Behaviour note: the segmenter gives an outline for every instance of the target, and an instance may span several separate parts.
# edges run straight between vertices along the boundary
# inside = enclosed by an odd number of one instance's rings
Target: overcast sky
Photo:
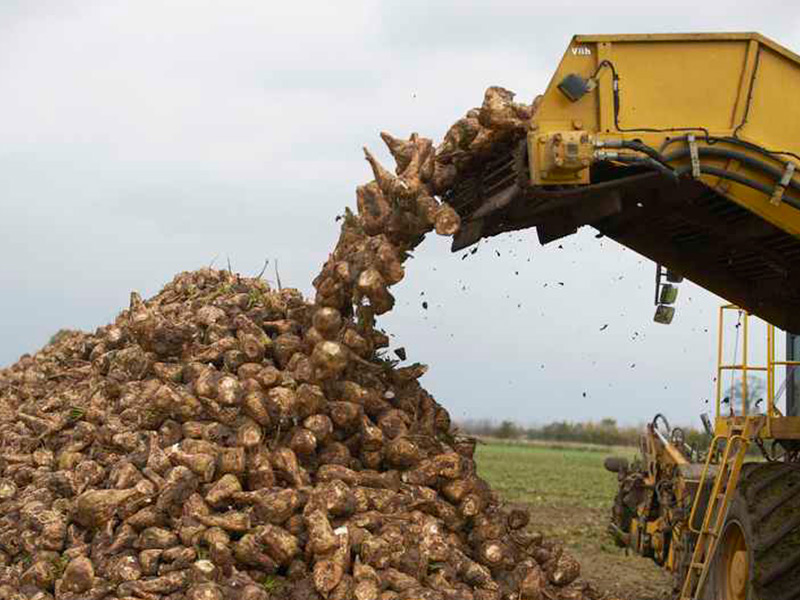
[[[403,137],[415,130],[438,141],[450,124],[482,99],[486,86],[503,85],[528,102],[544,88],[574,33],[709,31],[760,31],[795,51],[800,50],[800,6],[796,1],[724,2],[525,1],[273,2],[266,0],[4,0],[0,5],[0,182],[3,194],[0,217],[0,365],[41,346],[61,326],[90,330],[111,320],[126,304],[131,289],[151,296],[178,271],[228,263],[246,275],[257,273],[265,259],[278,260],[283,283],[310,293],[310,282],[337,238],[336,214],[355,201],[354,187],[372,177],[360,149],[366,143],[388,161],[377,132],[384,129]],[[586,229],[559,244],[540,247],[532,230],[482,242],[479,251],[465,259],[449,253],[449,240],[429,238],[407,267],[408,279],[397,287],[398,309],[381,321],[413,359],[432,365],[423,382],[457,419],[493,417],[529,422],[612,418],[637,424],[661,410],[678,422],[693,423],[712,392],[717,298],[690,284],[682,284],[675,323],[668,327],[652,324],[654,264]]]

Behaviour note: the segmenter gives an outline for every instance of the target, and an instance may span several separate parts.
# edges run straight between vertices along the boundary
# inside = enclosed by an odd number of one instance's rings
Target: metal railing
[[[728,304],[720,307],[718,321],[719,332],[716,389],[716,418],[749,417],[748,386],[748,373],[753,372],[766,373],[766,421],[760,437],[771,438],[771,424],[774,419],[784,417],[776,405],[776,369],[782,367],[787,368],[787,379],[791,374],[791,370],[800,365],[800,361],[777,360],[775,349],[776,336],[775,326],[766,322],[767,347],[765,364],[750,364],[750,328],[749,321],[750,315],[736,305]],[[740,317],[737,326],[737,341],[734,352],[733,363],[723,364],[724,317],[727,311],[736,311]],[[735,398],[729,396],[729,415],[722,415],[723,392],[723,374],[738,370],[742,374],[741,407],[734,406]],[[742,351],[741,361],[737,361],[739,326],[741,331]],[[785,388],[782,384],[779,393]]]

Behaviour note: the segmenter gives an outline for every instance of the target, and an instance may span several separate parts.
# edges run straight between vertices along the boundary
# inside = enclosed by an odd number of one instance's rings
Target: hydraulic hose
[[[649,157],[638,157],[622,155],[619,155],[613,159],[615,161],[629,164],[645,166],[649,167],[658,171],[677,182],[678,177],[675,170],[659,161]]]
[[[621,147],[645,154],[655,161],[668,167],[666,158],[658,151],[650,146],[639,141],[628,141],[626,140],[622,142]]]
[[[647,154],[648,158],[622,155],[618,155],[611,160],[624,163],[650,167],[675,180],[692,171],[691,166],[685,166],[674,169],[667,163],[689,156],[690,150],[686,148],[664,155],[656,151],[652,148],[639,142],[625,141],[618,146]],[[783,170],[738,151],[721,148],[703,146],[697,148],[699,155],[726,158],[736,160],[754,169],[762,172],[780,181],[783,176]],[[774,188],[741,174],[714,167],[700,164],[701,173],[716,176],[736,182],[761,192],[771,198]],[[800,211],[800,200],[784,194],[782,199],[785,203]],[[788,184],[789,189],[800,191],[800,183],[791,178]],[[653,158],[651,152],[659,158]]]
[[[736,182],[762,192],[768,196],[772,196],[773,190],[771,187],[756,181],[743,175],[715,167],[700,165],[700,172],[706,174],[716,176]],[[788,196],[784,196],[783,201],[794,208],[800,210],[800,200]],[[692,169],[689,165],[677,168],[674,172],[679,176],[690,173]]]
[[[782,160],[776,155],[790,156],[800,161],[800,156],[794,153],[786,151],[776,151],[767,149],[750,142],[734,137],[722,137],[712,136],[706,132],[703,138],[706,143],[710,145],[717,143],[727,143],[745,148],[759,153],[767,157],[780,162]],[[663,152],[669,146],[677,142],[688,142],[687,136],[680,136],[666,140],[661,146],[659,151]]]
[[[702,146],[697,148],[699,156],[711,156],[731,159],[736,160],[754,169],[759,170],[771,176],[779,181],[783,176],[782,170],[767,163],[740,152],[723,148],[719,148]],[[669,161],[677,160],[689,156],[690,152],[687,147],[665,155],[665,159]],[[789,187],[800,192],[800,183],[792,178],[789,182]],[[768,195],[772,195],[772,190],[770,190]]]
[[[628,149],[646,155],[653,160],[671,169],[662,153],[650,146],[638,140],[627,140],[618,139],[614,140],[602,140],[597,142],[596,147],[600,148],[621,149]]]

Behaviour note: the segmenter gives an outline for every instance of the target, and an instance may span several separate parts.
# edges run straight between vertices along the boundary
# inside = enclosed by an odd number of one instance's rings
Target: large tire
[[[800,600],[800,465],[783,463],[753,463],[744,465],[739,484],[734,495],[703,596],[715,600]]]

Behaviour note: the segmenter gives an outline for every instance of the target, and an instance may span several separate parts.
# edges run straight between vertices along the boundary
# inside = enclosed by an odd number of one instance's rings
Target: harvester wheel
[[[800,600],[800,465],[787,463],[744,464],[739,485],[733,497],[727,519],[720,538],[720,542],[707,584],[704,597],[719,600]]]

